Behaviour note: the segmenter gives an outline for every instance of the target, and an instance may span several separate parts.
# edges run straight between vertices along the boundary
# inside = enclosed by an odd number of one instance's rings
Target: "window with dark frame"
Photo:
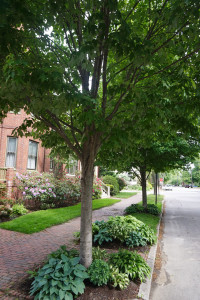
[[[29,147],[28,156],[27,169],[34,170],[36,170],[37,162],[38,145],[38,143],[34,141],[29,140]]]
[[[16,162],[17,146],[17,138],[15,137],[8,137],[7,140],[7,144],[6,161],[6,167],[11,167],[15,168],[16,166]]]

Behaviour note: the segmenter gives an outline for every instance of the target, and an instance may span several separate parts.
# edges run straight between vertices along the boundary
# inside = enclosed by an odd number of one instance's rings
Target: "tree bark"
[[[144,168],[140,168],[141,183],[142,189],[142,203],[143,207],[147,208],[147,197],[146,182],[146,169]]]
[[[81,188],[81,218],[80,241],[80,261],[85,267],[89,267],[92,262],[92,193],[93,187],[94,165],[94,161],[90,160],[92,161],[82,161],[82,165]]]
[[[93,189],[94,167],[94,163],[98,148],[99,148],[99,141],[97,136],[91,136],[88,140],[83,147],[81,162],[82,166],[81,181],[81,217],[80,240],[80,261],[85,267],[89,267],[92,262],[92,199]]]

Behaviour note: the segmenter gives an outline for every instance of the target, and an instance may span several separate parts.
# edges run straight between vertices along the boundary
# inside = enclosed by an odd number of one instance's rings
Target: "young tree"
[[[81,240],[80,251],[81,261],[85,266],[89,266],[92,260],[92,191],[94,162],[101,145],[110,140],[114,141],[113,128],[121,128],[120,120],[129,116],[128,112],[136,110],[135,99],[142,99],[145,94],[145,88],[149,78],[154,77],[154,84],[150,89],[157,89],[160,83],[167,92],[168,87],[166,79],[178,74],[176,80],[177,88],[181,89],[182,82],[188,80],[188,85],[195,84],[193,78],[189,78],[184,66],[188,64],[193,67],[200,47],[199,40],[199,1],[161,0],[157,1],[117,0],[90,1],[68,0],[59,1],[45,0],[41,2],[27,0],[19,1],[15,0],[6,2],[4,21],[1,30],[1,35],[8,33],[3,49],[1,46],[0,97],[2,111],[6,112],[11,109],[17,110],[23,108],[34,117],[24,123],[20,130],[24,132],[27,127],[33,126],[45,144],[51,146],[64,142],[68,149],[80,159],[82,164],[81,187],[82,191],[81,230]],[[155,106],[159,111],[159,100]],[[187,95],[187,88],[181,91]]]

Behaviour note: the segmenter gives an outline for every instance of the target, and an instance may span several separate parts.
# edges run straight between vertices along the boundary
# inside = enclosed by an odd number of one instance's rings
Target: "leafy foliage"
[[[9,5],[4,5],[1,13],[2,23],[0,30],[0,100],[2,109],[0,118],[12,109],[16,112],[23,107],[28,114],[32,113],[35,117],[26,120],[19,130],[19,134],[33,135],[42,139],[43,145],[65,157],[73,152],[82,162],[83,172],[83,183],[87,181],[87,177],[93,178],[93,166],[99,150],[106,144],[113,149],[119,144],[125,144],[128,149],[151,139],[150,132],[159,132],[160,129],[169,125],[168,116],[173,113],[173,118],[176,122],[174,132],[190,132],[194,136],[199,112],[199,62],[197,53],[199,49],[199,1],[182,1],[178,0],[162,1],[97,1],[53,1],[45,0],[40,2],[30,1],[20,1],[20,6],[14,1],[9,1]],[[92,180],[82,186],[85,215],[89,213],[89,220],[91,220]],[[84,240],[87,232],[91,232],[91,222],[81,220],[86,223],[81,233]],[[127,128],[135,129],[134,141],[127,133]],[[92,246],[90,242],[90,260],[87,264],[91,262],[91,252]],[[121,151],[124,158],[129,157]],[[33,132],[28,131],[32,125]]]
[[[133,232],[130,233],[128,238],[127,238],[125,242],[126,242],[126,245],[130,247],[141,246],[146,246],[147,244],[147,239],[141,235],[141,233],[133,231]]]
[[[55,258],[50,258],[46,264],[38,271],[36,277],[35,277],[30,291],[30,295],[35,295],[35,299],[61,299],[73,299],[74,295],[83,294],[85,286],[83,280],[89,277],[85,267],[79,264],[80,257],[70,258],[61,253],[61,259]]]
[[[159,215],[160,213],[159,209],[158,208],[155,204],[147,204],[147,208],[145,208],[142,206],[138,204],[133,204],[131,205],[125,209],[125,213],[129,215],[130,215],[137,212],[141,213],[146,212],[144,213],[149,213],[155,215]]]
[[[11,216],[16,216],[25,215],[28,211],[24,206],[23,204],[14,204],[12,207],[12,212]]]
[[[10,205],[0,205],[0,217],[9,217],[10,216],[12,212],[12,207],[11,209]]]
[[[113,287],[118,287],[122,290],[127,288],[130,282],[128,274],[124,273],[120,273],[118,268],[114,266],[110,265],[110,281]]]
[[[127,274],[132,280],[136,278],[138,278],[142,281],[144,281],[146,276],[150,276],[150,268],[145,261],[137,252],[133,252],[126,250],[120,249],[118,253],[114,253],[110,255],[109,264],[113,265],[119,269],[119,272]]]
[[[122,216],[110,217],[108,221],[107,222],[101,221],[96,221],[93,225],[93,232],[94,242],[96,242],[100,245],[104,242],[112,242],[112,240],[117,240],[123,243],[127,241],[127,238],[130,242],[132,232],[134,232],[140,235],[142,239],[146,241],[146,243],[152,244],[155,242],[156,238],[154,232],[146,225],[145,224],[134,217],[130,215],[126,215],[128,216]]]
[[[113,186],[113,190],[111,187],[111,192],[110,190],[112,196],[117,194],[119,191],[119,186],[117,178],[113,176],[107,175],[103,177],[102,180],[105,184],[108,184]]]
[[[107,228],[102,228],[104,229],[100,229],[97,234],[94,235],[94,243],[99,243],[97,244],[102,245],[102,243],[107,242],[112,242],[113,238],[112,237],[112,233],[110,231],[109,232]]]
[[[140,231],[139,231],[141,235],[145,240],[146,238],[147,243],[149,243],[151,245],[155,243],[156,241],[156,237],[153,230],[147,225],[143,223],[144,224],[140,227]]]
[[[117,177],[117,179],[119,186],[119,191],[123,190],[127,185],[127,184],[124,178]]]
[[[147,209],[146,209],[148,213],[155,215],[160,215],[160,212],[157,206],[153,204],[147,204]]]
[[[99,246],[97,247],[93,247],[92,250],[92,256],[93,260],[100,259],[100,260],[104,260],[109,257],[108,256],[108,255],[105,249],[100,249]]]
[[[67,250],[66,245],[61,245],[59,249],[55,251],[50,254],[49,254],[48,258],[62,259],[62,257],[60,256],[65,255],[67,257],[72,258],[77,257],[79,256],[79,252],[75,249],[73,249]]]
[[[100,286],[107,283],[110,277],[110,269],[108,264],[104,261],[100,259],[95,259],[88,269],[89,280],[95,285]]]

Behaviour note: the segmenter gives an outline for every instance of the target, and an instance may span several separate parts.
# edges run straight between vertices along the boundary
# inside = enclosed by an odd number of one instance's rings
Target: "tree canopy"
[[[32,125],[46,145],[50,147],[65,144],[81,161],[82,167],[81,261],[87,266],[91,263],[92,236],[91,232],[92,200],[92,182],[94,161],[101,146],[108,141],[116,142],[116,135],[124,136],[123,131],[126,121],[132,118],[132,126],[136,126],[136,116],[142,117],[144,110],[150,106],[154,106],[158,114],[164,114],[159,104],[163,102],[168,103],[169,97],[164,97],[170,93],[170,108],[173,104],[176,112],[177,124],[191,124],[199,110],[199,100],[197,92],[198,75],[196,68],[199,63],[198,52],[200,48],[199,37],[200,30],[199,21],[199,1],[160,0],[158,1],[122,0],[84,1],[76,0],[51,1],[11,0],[2,2],[2,11],[0,31],[0,100],[3,116],[10,110],[18,110],[23,108],[34,117],[26,121],[21,128],[21,133]],[[144,121],[147,129],[151,128],[155,121],[150,114]],[[153,101],[148,95],[154,93],[160,96]],[[138,126],[138,135],[142,141],[142,133]],[[182,97],[181,103],[177,103],[177,95]],[[188,117],[184,123],[183,110]],[[195,104],[196,110],[192,110]]]

